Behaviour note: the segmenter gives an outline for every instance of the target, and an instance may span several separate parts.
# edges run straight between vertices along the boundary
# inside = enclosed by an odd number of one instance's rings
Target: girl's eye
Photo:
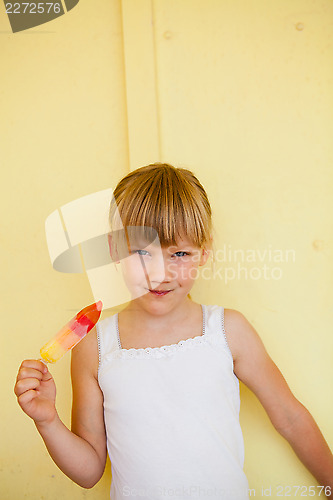
[[[141,255],[143,256],[146,255],[149,255],[149,252],[145,250],[139,249],[140,250],[135,250],[131,253]]]
[[[182,257],[187,255],[191,255],[187,252],[183,251],[178,251],[180,252],[177,252],[173,255],[176,255],[178,257]]]

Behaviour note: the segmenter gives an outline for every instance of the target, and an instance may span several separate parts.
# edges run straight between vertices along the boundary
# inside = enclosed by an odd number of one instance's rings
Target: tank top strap
[[[205,326],[204,328],[205,334],[210,335],[219,335],[223,338],[225,346],[230,353],[231,354],[230,348],[229,347],[225,330],[224,317],[224,307],[216,305],[203,305]]]
[[[118,344],[117,323],[117,314],[113,315],[101,321],[96,324],[99,361],[99,365],[104,357],[104,356],[111,353],[119,348]]]

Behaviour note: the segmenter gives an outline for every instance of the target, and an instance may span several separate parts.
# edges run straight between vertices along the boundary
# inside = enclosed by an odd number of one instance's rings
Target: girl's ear
[[[199,266],[201,266],[205,265],[211,253],[211,249],[203,247],[201,257],[199,262]]]
[[[112,240],[112,234],[108,234],[108,243],[110,255],[113,262],[118,263],[120,262],[117,250],[115,245],[113,241]]]
[[[211,235],[209,243],[204,247],[202,249],[202,253],[201,258],[199,264],[199,266],[204,266],[207,261],[209,257],[212,252],[213,239]]]

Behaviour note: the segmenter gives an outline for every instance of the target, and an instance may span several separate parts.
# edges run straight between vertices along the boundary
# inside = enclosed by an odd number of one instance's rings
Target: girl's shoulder
[[[98,368],[98,364],[99,358],[98,351],[97,330],[95,325],[90,332],[72,349],[72,371],[74,367],[80,367],[86,374],[91,375],[97,380]]]
[[[257,343],[262,343],[257,333],[245,316],[239,311],[234,309],[224,308],[224,326],[228,344],[233,357],[234,361],[241,356],[244,351],[251,346],[255,345]]]
[[[224,308],[224,316],[225,324],[227,323],[230,328],[232,328],[237,325],[238,326],[240,326],[242,322],[247,321],[245,317],[240,311],[233,309],[228,308]]]

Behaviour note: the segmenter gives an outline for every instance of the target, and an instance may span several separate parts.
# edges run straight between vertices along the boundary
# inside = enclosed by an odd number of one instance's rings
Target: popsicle
[[[70,320],[54,337],[41,348],[40,353],[42,360],[47,363],[54,363],[81,341],[85,336],[95,325],[99,319],[103,305],[101,301],[95,303],[86,307],[77,313],[75,317]]]

